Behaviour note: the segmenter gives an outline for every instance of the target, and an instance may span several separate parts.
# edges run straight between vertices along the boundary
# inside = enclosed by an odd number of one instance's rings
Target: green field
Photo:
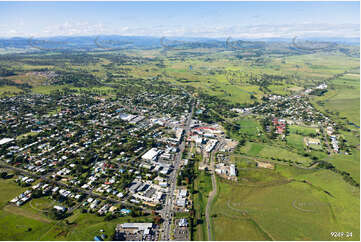
[[[195,193],[193,196],[195,215],[196,226],[195,227],[193,239],[202,241],[203,240],[207,240],[207,228],[206,224],[205,211],[208,199],[209,192],[212,190],[211,176],[204,171],[198,171],[198,175],[195,181],[194,182],[194,187]]]
[[[277,145],[272,145],[261,143],[248,142],[241,148],[240,152],[250,156],[258,157],[268,159],[271,161],[271,159],[289,160],[295,162],[306,164],[310,163],[311,161],[310,157],[305,157],[293,151],[281,147]]]
[[[242,118],[238,120],[234,123],[240,126],[240,130],[239,133],[248,135],[249,136],[259,136],[257,135],[261,132],[262,128],[256,119],[250,118]]]
[[[317,171],[305,170],[297,168],[281,166],[274,171],[262,169],[249,169],[239,175],[243,178],[241,183],[233,184],[218,180],[219,192],[212,208],[212,214],[216,215],[213,219],[213,231],[216,240],[338,240],[330,236],[331,231],[346,231],[353,232],[353,237],[343,240],[358,240],[360,231],[358,222],[359,210],[359,189],[352,187],[344,182],[341,177],[329,171],[323,170]],[[333,197],[327,194],[322,190],[327,190]],[[310,184],[302,183],[305,178]],[[287,180],[291,178],[296,181]]]
[[[2,228],[0,231],[0,237],[4,240],[38,240],[52,225],[51,221],[50,221],[44,216],[36,212],[34,212],[28,209],[24,209],[20,207],[15,207],[11,205],[7,205],[8,201],[28,189],[20,187],[15,183],[13,179],[3,180],[5,179],[0,179],[0,225]],[[32,231],[28,231],[30,227]]]
[[[345,77],[338,79],[332,81],[332,89],[327,92],[324,96],[314,98],[314,105],[322,111],[326,112],[328,110],[333,112],[331,115],[336,119],[345,117],[348,121],[360,126],[360,78],[358,73],[358,76],[354,76],[345,78]]]
[[[39,220],[23,216],[19,214],[2,210],[0,212],[0,224],[1,228],[0,235],[2,240],[37,240],[52,227],[52,223],[47,223]],[[56,239],[53,236],[52,239]]]
[[[304,136],[315,135],[317,134],[316,128],[307,127],[294,125],[289,125],[289,132],[292,134],[299,134]]]
[[[15,95],[22,92],[23,91],[15,86],[0,86],[0,96],[5,95],[10,96],[8,95],[12,96],[10,95]]]
[[[304,143],[304,137],[300,135],[294,134],[289,134],[291,135],[287,136],[287,144],[293,147],[302,152],[305,146]]]
[[[350,155],[336,154],[332,156],[325,159],[326,160],[331,163],[336,167],[351,174],[351,175],[355,180],[359,182],[360,180],[360,151],[356,149],[354,149],[352,155]]]
[[[253,143],[251,146],[252,147],[248,150],[247,154],[252,156],[256,156],[261,152],[264,147],[262,144]]]
[[[50,85],[48,86],[37,86],[33,88],[32,87],[32,92],[38,94],[50,94],[52,91],[61,90],[67,86],[63,85],[54,85],[50,86]]]

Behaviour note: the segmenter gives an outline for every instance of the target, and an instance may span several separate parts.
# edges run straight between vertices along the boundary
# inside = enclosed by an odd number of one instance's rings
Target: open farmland
[[[244,147],[242,147],[240,151],[245,154],[250,156],[263,158],[271,160],[278,160],[293,161],[295,162],[307,164],[311,162],[311,160],[309,157],[305,157],[298,154],[290,150],[283,148],[280,147],[276,145],[273,146],[265,144],[259,143],[248,142]]]
[[[316,240],[335,240],[330,235],[330,231],[338,230],[353,231],[353,237],[345,240],[359,240],[359,225],[350,223],[357,215],[359,199],[357,195],[360,189],[356,189],[345,183],[337,176],[327,171],[307,171],[297,168],[277,167],[276,171],[269,171],[256,175],[259,171],[249,168],[246,173],[241,173],[242,183],[234,184],[219,180],[219,192],[212,208],[213,217],[213,231],[216,240],[269,240]],[[328,185],[323,184],[325,180],[330,181]],[[327,190],[332,196],[325,193],[323,189]],[[318,222],[314,223],[316,216]],[[347,202],[343,197],[347,196]],[[267,177],[271,178],[267,182]],[[264,181],[260,183],[256,180]],[[254,176],[259,177],[255,180]],[[302,182],[305,179],[307,183]]]

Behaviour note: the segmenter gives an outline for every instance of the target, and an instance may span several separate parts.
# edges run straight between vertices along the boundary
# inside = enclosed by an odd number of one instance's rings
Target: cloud
[[[5,27],[0,28],[0,35],[9,37],[14,36],[20,36],[21,33],[27,36],[45,37],[58,36],[69,36],[106,35],[143,36],[149,36],[160,37],[164,36],[173,37],[193,37],[226,38],[230,36],[233,38],[292,38],[296,36],[301,37],[359,37],[360,33],[360,24],[344,24],[312,23],[312,21],[308,21],[301,24],[289,24],[277,25],[263,24],[241,25],[224,26],[194,25],[168,25],[164,24],[151,27],[137,27],[123,26],[116,24],[105,24],[100,22],[96,23],[67,21],[60,25],[48,26],[42,29],[37,33],[29,33],[25,34],[15,28],[9,29]]]
[[[45,27],[42,31],[37,34],[37,36],[79,36],[90,35],[94,35],[98,33],[104,33],[105,29],[103,25],[101,24],[91,24],[87,22],[72,22],[68,21],[63,24],[60,25],[50,26]]]

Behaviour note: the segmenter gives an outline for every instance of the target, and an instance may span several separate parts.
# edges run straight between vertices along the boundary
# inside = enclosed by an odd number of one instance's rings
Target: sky
[[[0,37],[24,37],[81,36],[110,35],[137,36],[172,37],[262,38],[322,37],[360,37],[360,2],[354,2],[0,2]]]

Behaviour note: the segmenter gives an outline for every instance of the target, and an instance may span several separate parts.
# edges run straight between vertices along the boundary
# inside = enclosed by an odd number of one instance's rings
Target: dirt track
[[[216,153],[212,152],[211,163],[211,171],[210,169],[212,176],[211,175],[212,183],[212,190],[209,194],[208,201],[207,203],[205,217],[206,217],[208,236],[208,240],[214,240],[212,237],[211,228],[210,213],[210,209],[214,198],[217,193],[217,187],[215,174],[214,169],[215,154]]]

